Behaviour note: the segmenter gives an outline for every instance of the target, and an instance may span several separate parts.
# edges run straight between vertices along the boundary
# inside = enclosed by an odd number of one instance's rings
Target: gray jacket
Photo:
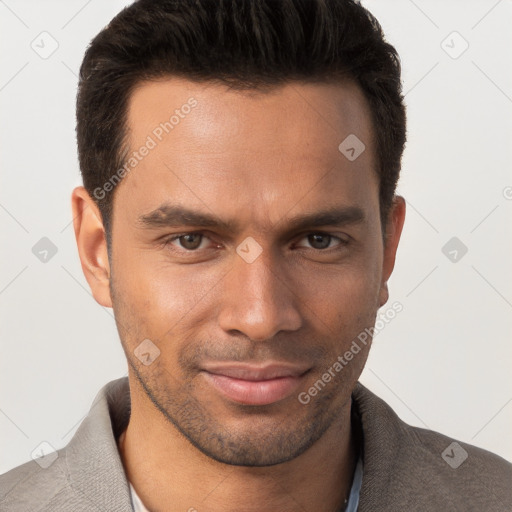
[[[428,430],[411,427],[400,420],[389,406],[358,382],[352,397],[362,423],[364,471],[358,512],[420,512],[424,511],[447,512],[512,512],[512,464],[496,455]],[[0,510],[11,512],[132,512],[129,487],[117,448],[116,438],[127,426],[130,413],[130,397],[127,376],[106,384],[97,395],[88,414],[67,446],[57,451],[58,457],[45,469],[33,460],[15,468],[0,476]]]

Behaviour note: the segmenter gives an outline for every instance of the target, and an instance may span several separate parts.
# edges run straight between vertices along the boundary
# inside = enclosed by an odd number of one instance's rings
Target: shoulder
[[[94,510],[104,510],[124,512],[131,509],[128,484],[117,448],[116,437],[125,428],[130,412],[130,398],[127,378],[121,378],[105,385],[98,393],[87,415],[68,444],[64,447],[43,457],[25,463],[0,476],[0,510],[7,510],[11,512],[62,512],[66,511],[83,512]]]
[[[57,458],[48,465],[44,458],[36,459],[40,462],[32,460],[12,469],[0,476],[0,509],[16,511],[43,510],[50,510],[69,490],[69,485],[65,460],[65,448],[46,456],[47,457]],[[37,508],[34,507],[37,502]]]
[[[363,477],[363,489],[367,496],[367,501],[372,502],[379,496],[382,510],[414,510],[491,511],[501,511],[512,510],[512,464],[495,454],[431,430],[411,426],[402,421],[386,403],[359,383],[353,395],[361,419],[364,441],[364,462],[367,473]],[[365,510],[375,510],[371,507]]]
[[[405,453],[399,458],[408,476],[405,482],[414,487],[421,487],[424,501],[433,501],[433,494],[437,496],[437,500],[445,505],[450,504],[450,510],[479,511],[483,510],[501,512],[512,510],[512,464],[496,454],[430,430],[410,426],[403,423],[403,445]]]

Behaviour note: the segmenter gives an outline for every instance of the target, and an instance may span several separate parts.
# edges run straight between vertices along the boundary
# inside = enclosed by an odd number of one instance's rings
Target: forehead
[[[269,150],[290,143],[296,151],[301,151],[296,142],[303,146],[306,139],[325,147],[353,133],[366,143],[371,143],[371,115],[368,104],[360,88],[355,82],[347,80],[334,83],[312,83],[292,82],[263,91],[253,89],[247,90],[234,90],[213,82],[199,83],[175,77],[139,83],[130,96],[127,119],[132,143],[151,133],[156,136],[170,134],[174,137],[188,138],[197,149],[225,149],[234,138],[245,138],[246,146],[242,148],[232,145],[232,150],[260,150],[263,142]],[[310,145],[302,151],[308,156],[313,154],[313,149]],[[172,129],[168,134],[162,124]],[[180,123],[187,127],[178,129]]]
[[[174,77],[161,80],[140,83],[130,96],[127,115],[129,156],[138,153],[137,161],[120,186],[133,209],[143,212],[174,199],[211,209],[219,209],[244,205],[256,215],[268,206],[265,216],[281,218],[285,211],[300,203],[308,209],[320,200],[335,205],[337,198],[348,206],[350,202],[363,202],[370,192],[375,193],[377,182],[370,110],[362,91],[355,83],[348,81],[332,84],[289,83],[264,92],[231,90],[224,85],[194,82]],[[349,158],[363,149],[357,159]],[[352,153],[342,153],[353,148]]]

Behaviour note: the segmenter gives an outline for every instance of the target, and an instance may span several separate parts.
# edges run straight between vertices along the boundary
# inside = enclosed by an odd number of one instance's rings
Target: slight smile
[[[268,405],[284,399],[294,393],[300,385],[303,378],[310,368],[293,365],[274,364],[268,364],[264,366],[259,366],[235,363],[229,364],[224,363],[220,365],[208,365],[204,368],[202,373],[210,384],[227,399],[245,405]]]

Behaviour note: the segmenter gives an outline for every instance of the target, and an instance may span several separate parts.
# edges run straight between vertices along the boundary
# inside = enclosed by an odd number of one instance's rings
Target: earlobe
[[[383,306],[388,301],[389,297],[389,292],[387,282],[382,282],[379,294],[379,308]]]
[[[76,187],[71,194],[74,231],[82,269],[94,297],[98,303],[106,307],[113,307],[110,295],[110,269],[105,231],[99,209],[84,187]]]
[[[395,196],[393,202],[387,223],[384,249],[384,253],[381,286],[379,298],[379,307],[383,306],[389,298],[389,294],[387,282],[394,268],[397,250],[405,219],[406,207],[405,199],[400,196]]]

